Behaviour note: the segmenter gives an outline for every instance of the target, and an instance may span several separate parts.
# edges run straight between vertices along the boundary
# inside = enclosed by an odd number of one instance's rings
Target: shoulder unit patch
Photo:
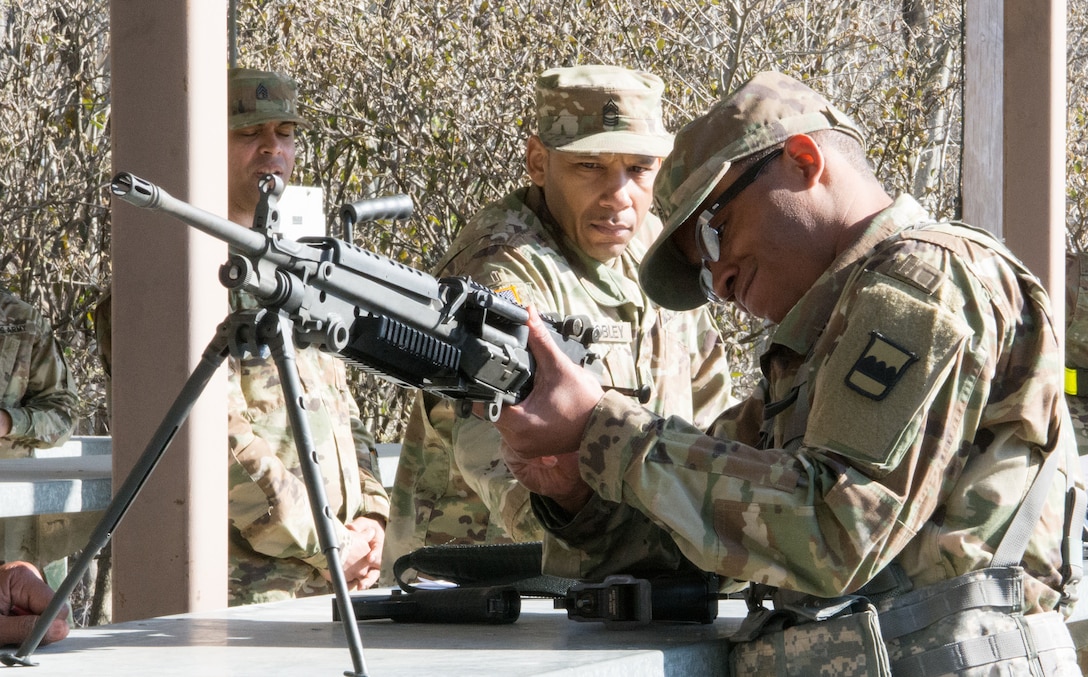
[[[878,401],[885,398],[911,365],[918,360],[917,355],[888,339],[879,332],[872,331],[866,348],[846,375],[845,380],[848,387],[865,396]]]

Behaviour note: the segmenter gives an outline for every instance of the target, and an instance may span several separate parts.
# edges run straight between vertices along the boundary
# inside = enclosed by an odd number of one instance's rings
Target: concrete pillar
[[[218,214],[226,215],[226,0],[110,0],[113,170],[133,173],[163,188],[172,196]],[[225,292],[217,280],[217,268],[226,258],[226,246],[170,216],[113,200],[113,471],[115,488],[123,481],[171,406],[227,311]],[[113,538],[113,615],[115,622],[226,606],[226,431],[224,373],[221,369],[197,402],[186,425],[179,430],[160,463],[122,521]]]
[[[1003,234],[1003,102],[1002,89],[1004,56],[1003,49],[1003,11],[1001,5],[991,0],[968,0],[965,4],[965,41],[963,58],[965,63],[962,169],[962,217],[965,222],[987,230],[1000,238]]]
[[[1004,179],[1003,183],[1005,236],[1009,246],[1042,281],[1050,293],[1055,319],[1059,327],[1064,327],[1064,254],[1066,234],[1065,176],[1066,10],[1065,0],[1004,0]]]

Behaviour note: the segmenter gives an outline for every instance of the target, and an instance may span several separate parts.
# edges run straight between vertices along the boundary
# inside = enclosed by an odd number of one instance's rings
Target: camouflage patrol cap
[[[295,81],[278,73],[244,68],[231,68],[228,72],[228,129],[237,129],[267,122],[293,122],[304,127],[311,127],[310,123],[299,115],[297,105],[298,87]]]
[[[574,67],[548,69],[537,78],[535,92],[539,137],[548,148],[561,151],[592,154],[603,153],[621,153],[665,157],[672,149],[672,136],[666,131],[662,118],[661,97],[664,87],[662,80],[654,74],[608,65],[584,65]]]
[[[792,135],[830,129],[846,132],[864,145],[864,136],[857,125],[822,96],[797,80],[776,72],[763,72],[749,80],[703,115],[684,126],[676,135],[673,151],[664,161],[655,181],[654,198],[657,213],[664,223],[663,230],[644,259],[640,271],[640,281],[650,298],[666,308],[684,310],[697,307],[707,302],[698,282],[700,268],[689,263],[671,241],[672,235],[696,210],[712,192],[735,161],[780,144]]]

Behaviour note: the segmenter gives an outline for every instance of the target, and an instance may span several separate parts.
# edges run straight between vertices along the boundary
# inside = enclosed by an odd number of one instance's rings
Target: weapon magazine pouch
[[[729,663],[730,675],[734,677],[776,677],[802,675],[832,674],[838,677],[890,677],[889,659],[882,639],[876,609],[863,599],[845,613],[820,622],[804,622],[784,627],[772,621],[773,630],[765,626],[765,632],[751,640],[731,643]]]

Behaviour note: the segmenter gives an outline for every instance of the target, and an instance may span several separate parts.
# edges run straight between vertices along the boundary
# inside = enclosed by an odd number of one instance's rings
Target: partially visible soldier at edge
[[[1066,256],[1066,289],[1065,380],[1065,392],[1083,470],[1088,459],[1088,252],[1070,252]],[[1078,652],[1078,661],[1083,671],[1088,665],[1088,619],[1082,619],[1070,626]]]
[[[603,64],[551,69],[538,76],[535,92],[538,131],[527,140],[526,165],[531,184],[482,209],[462,230],[436,268],[436,276],[466,276],[511,299],[560,316],[585,315],[602,331],[593,349],[602,356],[604,383],[629,393],[648,391],[647,407],[657,413],[678,415],[706,426],[730,402],[733,382],[719,330],[706,309],[676,313],[653,305],[637,284],[637,269],[648,245],[661,230],[660,220],[650,212],[653,180],[673,141],[662,120],[662,80],[653,74]],[[516,482],[499,456],[500,437],[492,424],[476,417],[457,419],[450,403],[423,392],[417,396],[406,431],[392,492],[382,583],[389,585],[395,559],[420,547],[431,545],[540,541],[544,533],[529,508],[527,490]],[[575,568],[562,551],[545,551],[544,571],[561,576]],[[651,551],[668,536],[646,521],[643,541]],[[652,565],[671,570],[683,565],[677,557]],[[630,553],[628,565],[651,566],[635,553]]]
[[[1082,456],[1088,456],[1088,252],[1070,253],[1066,256],[1066,331],[1065,352],[1066,360],[1065,389],[1078,447]]]
[[[1081,572],[1084,483],[1062,387],[1063,362],[1046,292],[1035,277],[992,236],[981,230],[933,219],[911,196],[890,197],[866,161],[863,134],[854,122],[808,86],[784,75],[762,72],[681,130],[657,180],[654,199],[666,228],[641,264],[640,279],[651,298],[675,309],[729,301],[778,324],[761,360],[764,380],[751,398],[721,417],[708,434],[678,418],[664,419],[608,392],[562,359],[533,316],[529,343],[537,362],[535,388],[522,404],[505,408],[499,422],[507,464],[534,492],[533,509],[557,540],[595,562],[624,551],[627,532],[620,523],[605,535],[585,525],[601,518],[589,505],[604,498],[634,507],[670,531],[678,548],[700,568],[750,583],[748,615],[731,648],[732,674],[941,675],[1081,675],[1065,619],[1072,613]]]
[[[0,458],[30,457],[34,449],[56,447],[67,441],[76,426],[72,415],[78,404],[78,395],[68,367],[49,323],[38,310],[20,299],[6,287],[0,285],[0,331],[2,342],[0,354],[4,359],[0,375]]]
[[[0,286],[0,423],[0,458],[30,458],[35,450],[60,446],[68,440],[75,427],[74,415],[79,401],[74,381],[48,320],[35,308],[22,300],[6,287]],[[78,550],[85,525],[94,523],[86,516],[55,515],[17,517],[0,519],[0,541],[4,546],[1,560],[26,560],[41,568]]]
[[[247,355],[241,360],[230,357],[228,387],[230,465],[229,472],[229,603],[233,605],[331,593],[325,555],[321,550],[287,415],[287,409],[276,366],[271,358]],[[377,582],[389,499],[381,483],[373,440],[361,421],[358,406],[350,393],[343,361],[315,347],[297,349],[296,362],[305,399],[304,410],[309,419],[340,550],[346,581],[350,589],[363,589]],[[296,125],[310,125],[297,111],[297,83],[278,73],[235,68],[228,75],[229,220],[247,226],[252,225],[259,199],[258,180],[266,174],[276,174],[289,182],[294,166]],[[231,294],[231,308],[254,307],[256,302],[248,295]]]

